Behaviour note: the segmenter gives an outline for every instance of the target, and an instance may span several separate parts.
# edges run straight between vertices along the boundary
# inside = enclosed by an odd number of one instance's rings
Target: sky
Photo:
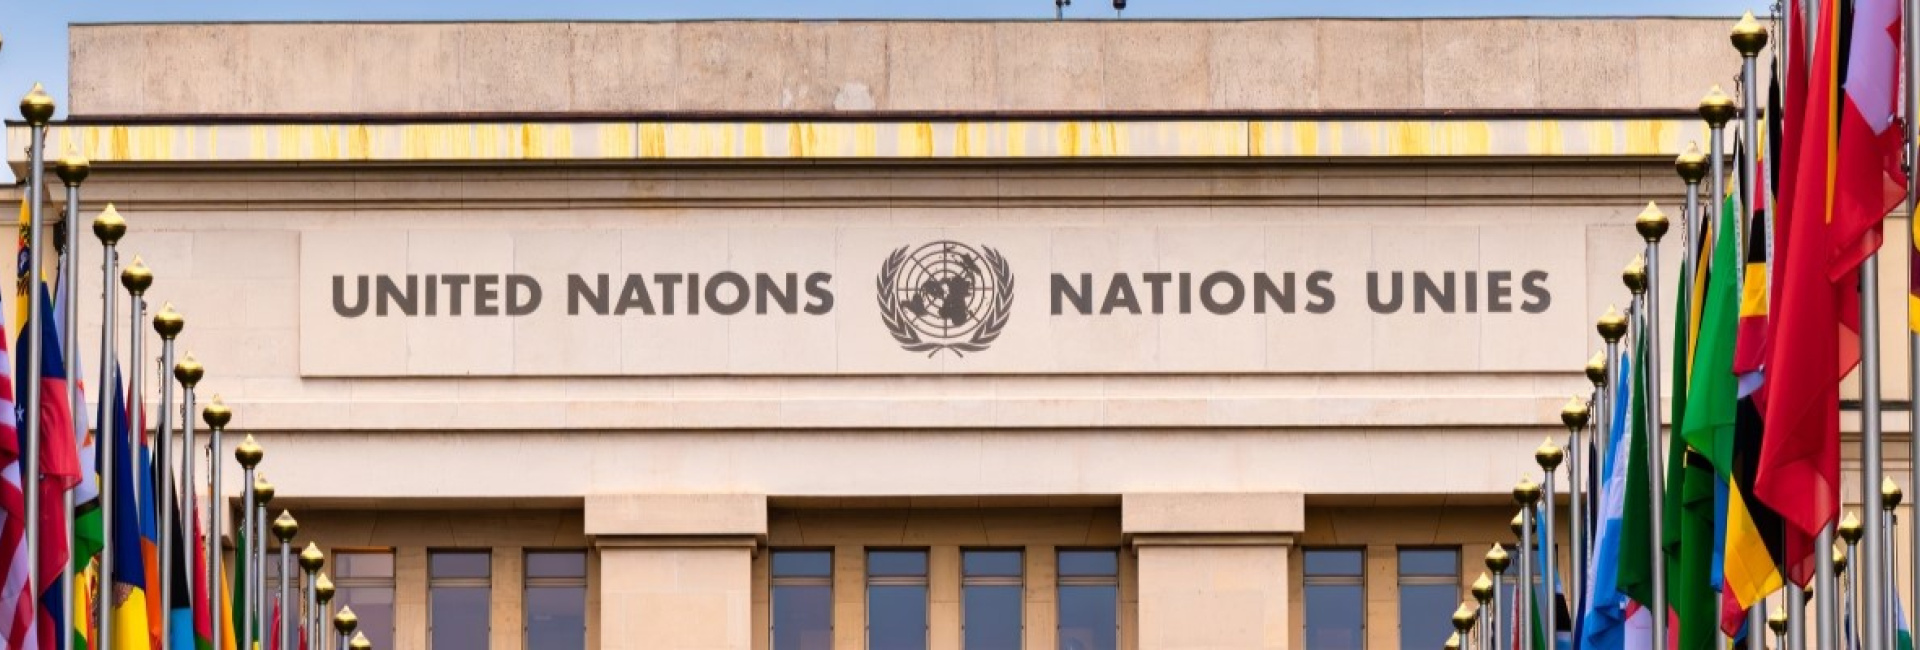
[[[0,15],[0,98],[0,118],[19,120],[13,99],[25,94],[34,82],[42,82],[59,103],[63,117],[66,100],[67,24],[92,22],[361,20],[370,21],[558,20],[847,19],[1053,19],[1052,0],[546,0],[536,2],[496,0],[202,0],[162,2],[151,0],[13,0]],[[1769,6],[1765,0],[1603,0],[1579,3],[1560,0],[1349,0],[1342,2],[1295,0],[1130,0],[1125,19],[1183,18],[1508,16],[1735,16],[1749,9],[1762,16]],[[1113,20],[1112,0],[1078,0],[1065,10],[1067,19]],[[0,181],[10,181],[9,174],[0,168]]]

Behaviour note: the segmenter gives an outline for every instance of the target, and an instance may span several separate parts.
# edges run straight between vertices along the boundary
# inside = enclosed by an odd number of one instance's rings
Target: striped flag
[[[17,407],[14,401],[14,388],[11,373],[0,372],[0,557],[4,557],[4,564],[0,564],[0,641],[8,648],[37,648],[37,636],[31,611],[32,591],[27,584],[30,562],[26,552],[25,499],[19,441],[20,429],[17,425]],[[0,367],[11,367],[6,337],[0,337]]]
[[[72,413],[66,394],[67,373],[65,361],[54,343],[58,341],[53,322],[58,319],[48,317],[25,326],[35,328],[44,346],[40,360],[35,360],[24,350],[16,359],[16,377],[36,377],[40,384],[39,426],[40,432],[40,462],[38,542],[39,557],[35,560],[42,584],[36,586],[36,594],[55,603],[62,601],[60,590],[63,570],[70,558],[66,535],[64,492],[80,484],[80,469],[71,421]],[[43,647],[53,647],[57,636],[65,636],[65,624],[52,618],[58,607],[43,607],[40,618],[34,624]],[[43,315],[53,315],[51,298],[43,291],[38,297]]]
[[[1621,382],[1612,399],[1608,452],[1601,468],[1600,495],[1596,512],[1595,549],[1590,565],[1585,607],[1580,626],[1580,647],[1589,650],[1619,650],[1624,648],[1629,601],[1626,594],[1619,587],[1617,576],[1622,540],[1621,529],[1624,507],[1628,460],[1634,452],[1627,432],[1628,402],[1633,399],[1629,382]],[[1617,361],[1621,377],[1632,377],[1632,362],[1624,353]]]
[[[142,551],[142,530],[151,525],[154,502],[145,487],[150,484],[134,454],[133,431],[128,422],[126,400],[116,367],[113,395],[116,428],[110,443],[113,447],[114,504],[112,515],[114,524],[114,584],[109,587],[107,601],[116,633],[108,650],[149,650],[153,647],[148,605],[146,556]]]

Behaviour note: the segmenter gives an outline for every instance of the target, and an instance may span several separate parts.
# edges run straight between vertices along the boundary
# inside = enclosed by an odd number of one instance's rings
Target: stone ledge
[[[1298,493],[1148,493],[1122,495],[1122,532],[1131,536],[1169,534],[1176,536],[1238,534],[1298,533],[1304,530],[1305,507],[1303,494]]]
[[[764,538],[767,532],[767,508],[765,495],[727,494],[664,495],[660,494],[601,494],[587,496],[585,500],[585,533],[597,537],[640,536],[676,537],[749,536]]]

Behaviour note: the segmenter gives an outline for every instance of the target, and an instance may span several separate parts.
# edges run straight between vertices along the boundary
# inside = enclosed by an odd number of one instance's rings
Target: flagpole
[[[1915,71],[1920,63],[1920,31],[1914,22],[1920,19],[1920,0],[1905,0],[1902,22],[1905,64],[1906,146],[1908,179],[1907,196],[1910,252],[1920,247],[1920,222],[1916,221],[1920,199],[1920,182],[1913,178],[1920,171],[1920,105],[1915,100],[1915,90],[1920,88],[1920,72]],[[1909,328],[1909,349],[1909,486],[1920,486],[1920,333]],[[1915,592],[1920,594],[1920,557],[1916,557],[1909,570]],[[1920,554],[1920,525],[1909,525],[1910,549]],[[1920,256],[1909,255],[1909,278],[1920,276]],[[1920,606],[1908,613],[1911,630],[1920,630]],[[1913,313],[1914,303],[1909,300],[1909,322],[1914,322],[1920,315]]]
[[[326,572],[322,571],[316,574],[314,582],[314,591],[317,601],[317,609],[310,613],[308,620],[310,645],[308,650],[326,650],[328,640],[324,630],[331,608],[330,604],[335,593],[335,587]]]
[[[196,386],[204,375],[204,368],[189,350],[183,360],[173,366],[173,376],[181,384],[182,402],[180,414],[183,439],[178,461],[181,469],[181,525],[186,546],[182,553],[189,565],[182,569],[188,577],[185,584],[190,620],[197,626],[198,614],[194,612],[197,594],[194,580],[200,576],[196,573],[201,567],[192,566],[193,561],[202,561],[201,555],[195,547],[198,539],[195,529],[199,526],[197,485],[194,472],[198,450],[195,444],[194,407]]]
[[[1805,650],[1805,627],[1804,622],[1807,593],[1808,591],[1788,580],[1785,588],[1787,605],[1778,615],[1783,618],[1787,627],[1785,647],[1789,650]]]
[[[1882,527],[1882,536],[1881,543],[1886,550],[1886,563],[1884,567],[1884,590],[1880,597],[1885,601],[1888,614],[1886,627],[1889,643],[1888,648],[1893,648],[1892,642],[1897,641],[1897,633],[1898,621],[1893,620],[1892,604],[1897,596],[1897,554],[1893,552],[1895,512],[1903,497],[1901,490],[1890,478],[1883,477],[1881,488]]]
[[[225,507],[220,480],[220,441],[223,431],[232,418],[232,410],[224,404],[220,396],[216,394],[207,406],[202,409],[202,417],[209,430],[209,498],[205,548],[208,610],[210,629],[215,631],[216,644],[219,637],[217,631],[221,623],[218,616],[222,579],[220,511]]]
[[[269,595],[266,590],[265,570],[268,562],[266,537],[268,528],[267,509],[275,494],[275,489],[263,472],[256,472],[256,479],[253,485],[255,507],[254,522],[255,530],[250,533],[256,565],[261,570],[248,577],[253,584],[254,612],[252,619],[255,625],[253,633],[257,643],[264,645],[270,631],[265,629],[270,622],[268,605]]]
[[[316,575],[324,565],[325,556],[311,540],[298,556],[298,562],[306,577],[305,584],[305,607],[299,611],[297,630],[303,636],[301,643],[311,650],[317,650],[319,636],[317,628],[311,623],[318,618],[318,601]]]
[[[1791,644],[1789,618],[1785,610],[1774,613],[1767,618],[1766,625],[1775,637],[1777,648],[1788,648]]]
[[[264,568],[256,564],[252,553],[253,543],[249,538],[244,548],[236,543],[234,554],[236,561],[241,567],[240,575],[245,579],[245,585],[239,585],[242,595],[237,604],[241,611],[241,622],[237,641],[243,650],[252,648],[254,617],[252,606],[254,595],[253,577]],[[249,433],[236,448],[234,456],[243,469],[243,486],[241,490],[243,505],[240,530],[247,536],[253,536],[255,501],[254,487],[256,478],[255,470],[264,457],[264,451]]]
[[[1471,594],[1476,602],[1480,615],[1482,619],[1477,627],[1473,646],[1482,650],[1490,650],[1489,640],[1490,636],[1489,630],[1494,623],[1494,612],[1489,609],[1489,603],[1495,590],[1494,584],[1487,572],[1482,572],[1471,586]]]
[[[1859,268],[1860,314],[1860,357],[1862,438],[1861,443],[1861,495],[1875,494],[1883,478],[1878,287],[1878,252],[1868,256]],[[1878,517],[1868,516],[1864,518],[1865,532],[1856,565],[1859,569],[1856,574],[1863,583],[1862,596],[1869,599],[1862,608],[1863,635],[1870,630],[1878,646],[1891,648],[1891,627],[1886,624],[1891,617],[1889,605],[1885,600],[1884,569],[1889,554],[1882,544],[1883,537]]]
[[[1542,496],[1539,505],[1540,528],[1538,546],[1540,550],[1541,584],[1537,603],[1541,604],[1540,622],[1544,636],[1551,640],[1556,632],[1553,611],[1556,603],[1554,585],[1557,578],[1555,541],[1556,533],[1554,512],[1556,508],[1555,476],[1558,468],[1566,458],[1565,451],[1548,438],[1535,451],[1535,458],[1543,473]],[[1563,421],[1568,413],[1563,409]]]
[[[1651,535],[1647,541],[1652,547],[1652,585],[1665,585],[1667,568],[1662,546],[1664,531],[1664,487],[1661,419],[1658,408],[1661,396],[1659,322],[1659,240],[1669,229],[1668,218],[1651,202],[1636,219],[1635,228],[1646,242],[1645,257],[1646,297],[1643,304],[1646,317],[1643,327],[1650,351],[1640,368],[1646,373],[1649,441],[1646,452],[1648,456],[1649,512]],[[1664,645],[1666,641],[1668,600],[1665,588],[1654,588],[1652,601],[1652,633],[1656,643]]]
[[[101,406],[97,426],[96,446],[100,451],[99,479],[103,545],[101,551],[97,593],[109,595],[93,599],[96,610],[96,645],[104,648],[111,647],[111,598],[114,574],[113,531],[114,441],[117,437],[116,414],[111,397],[118,389],[114,372],[116,345],[114,330],[116,292],[112,288],[118,268],[116,245],[125,233],[128,226],[111,203],[92,223],[93,232],[101,242],[103,254],[101,342],[100,347],[100,379],[96,389]]]
[[[69,142],[69,152],[54,164],[55,173],[64,183],[66,200],[62,223],[64,234],[58,267],[60,287],[67,293],[67,299],[60,307],[61,329],[64,333],[61,354],[69,368],[76,368],[79,351],[78,330],[78,260],[80,245],[80,188],[90,171],[89,161],[75,151]],[[74,596],[75,579],[74,563],[81,558],[71,557],[77,549],[75,523],[75,490],[63,490],[63,521],[65,525],[65,543],[70,557],[62,568],[61,621],[76,622]],[[85,405],[80,394],[80,378],[75,370],[69,370],[66,389],[70,415],[69,422],[77,454],[84,446],[86,431],[83,416]]]
[[[1577,586],[1583,587],[1593,548],[1594,509],[1600,470],[1598,466],[1605,457],[1607,439],[1607,391],[1610,363],[1604,350],[1595,352],[1585,368],[1585,374],[1594,388],[1588,400],[1591,426],[1589,444],[1575,446],[1590,449],[1595,453],[1583,463],[1576,459],[1571,473],[1576,496],[1577,511],[1575,519],[1582,527],[1575,529],[1576,547],[1574,562]],[[1592,475],[1586,474],[1587,465],[1594,465]],[[1576,589],[1580,599],[1584,599],[1585,590]]]
[[[143,329],[145,314],[144,294],[151,285],[153,276],[140,257],[136,256],[130,266],[120,273],[120,278],[129,295],[129,358],[133,360],[132,371],[128,376],[128,422],[130,450],[138,450],[138,439],[144,435],[144,420],[140,414],[144,403],[140,360],[143,354]],[[109,641],[110,616],[103,616],[102,638]],[[137,460],[137,457],[128,459],[130,464]],[[103,647],[112,647],[102,641]],[[107,312],[110,321],[111,310]],[[103,556],[103,562],[109,556]]]
[[[41,272],[43,251],[42,242],[45,171],[44,149],[47,124],[55,110],[55,103],[38,83],[20,103],[21,113],[30,126],[28,199],[29,203],[28,261],[26,267],[28,275],[28,324],[23,324],[22,333],[26,337],[25,353],[33,366],[40,364],[43,343],[39,327],[43,314],[41,296],[44,290]],[[26,381],[26,399],[20,411],[24,414],[26,447],[23,451],[22,478],[26,504],[24,544],[28,561],[29,614],[39,620],[41,578],[39,569],[40,479],[40,424],[41,382],[30,376]],[[38,367],[28,370],[37,376]]]
[[[1477,617],[1475,611],[1469,607],[1467,601],[1462,601],[1451,617],[1451,622],[1455,630],[1454,638],[1458,639],[1462,647],[1472,647],[1472,632]]]
[[[1488,637],[1492,643],[1487,647],[1491,650],[1501,650],[1504,645],[1502,621],[1499,614],[1502,609],[1500,582],[1504,579],[1504,574],[1511,562],[1511,557],[1500,544],[1495,543],[1486,554],[1484,560],[1486,567],[1493,573],[1493,579],[1490,597],[1492,607],[1489,611],[1486,626],[1489,630]]]
[[[1730,32],[1730,41],[1742,57],[1741,91],[1742,95],[1742,134],[1747,146],[1741,164],[1739,205],[1751,213],[1759,178],[1758,153],[1759,149],[1758,126],[1757,55],[1768,44],[1769,34],[1748,10]],[[1746,258],[1745,249],[1748,243],[1745,237],[1735,237],[1734,246],[1742,253],[1737,257],[1744,265]],[[1734,233],[1744,233],[1745,215],[1737,215]],[[1744,273],[1735,273],[1737,286],[1744,287]]]
[[[1539,560],[1534,538],[1534,511],[1541,498],[1542,488],[1525,475],[1513,489],[1512,493],[1515,503],[1521,506],[1519,516],[1521,549],[1519,553],[1520,563],[1520,586],[1515,591],[1526,596],[1520,601],[1521,607],[1518,617],[1521,643],[1530,645],[1534,626],[1537,622],[1535,612],[1541,601],[1539,591],[1533,586],[1534,566]]]
[[[279,601],[280,613],[277,633],[279,649],[293,649],[293,621],[295,614],[292,598],[292,584],[295,578],[291,545],[298,532],[299,525],[289,511],[283,510],[282,514],[272,522],[273,533],[280,542],[280,592]]]
[[[1850,570],[1846,582],[1848,594],[1847,606],[1855,611],[1851,618],[1842,613],[1843,627],[1853,632],[1852,637],[1858,641],[1863,639],[1865,630],[1858,612],[1863,609],[1861,599],[1861,575],[1867,567],[1858,561],[1862,550],[1860,543],[1865,531],[1859,519],[1851,512],[1839,523],[1839,535],[1845,543],[1846,551],[1846,564]]]
[[[157,475],[154,500],[158,503],[158,538],[157,542],[159,570],[157,574],[160,583],[161,622],[160,650],[171,650],[171,616],[166,613],[171,610],[172,577],[175,569],[172,565],[172,531],[175,502],[168,493],[174,484],[170,455],[172,432],[172,382],[166,379],[165,370],[173,365],[173,351],[175,339],[184,327],[184,318],[175,311],[169,302],[153,317],[153,327],[161,338],[160,406],[158,410],[158,434],[155,439],[154,464]]]
[[[338,635],[338,650],[345,650],[349,647],[350,639],[358,623],[357,617],[349,606],[343,606],[339,612],[333,616],[333,626]]]

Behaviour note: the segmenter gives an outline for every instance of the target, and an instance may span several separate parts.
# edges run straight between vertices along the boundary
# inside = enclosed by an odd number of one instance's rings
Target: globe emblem
[[[975,247],[952,241],[938,241],[915,248],[902,247],[889,256],[876,282],[883,324],[905,350],[935,354],[944,349],[959,354],[984,350],[998,336],[1010,313],[1013,283],[1008,262],[995,250],[985,246]]]

